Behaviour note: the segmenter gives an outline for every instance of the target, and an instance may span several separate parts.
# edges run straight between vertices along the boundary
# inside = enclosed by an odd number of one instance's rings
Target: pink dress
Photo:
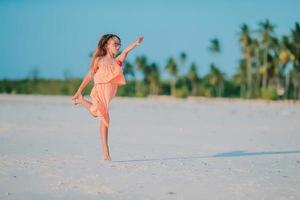
[[[109,127],[110,118],[109,115],[109,105],[112,98],[116,95],[117,89],[119,85],[125,85],[126,83],[121,66],[122,66],[122,62],[118,61],[114,61],[114,63],[109,65],[96,62],[98,64],[98,68],[94,76],[94,85],[92,89],[90,94],[92,101],[92,106],[89,108],[93,116],[102,118],[102,123],[107,127]]]

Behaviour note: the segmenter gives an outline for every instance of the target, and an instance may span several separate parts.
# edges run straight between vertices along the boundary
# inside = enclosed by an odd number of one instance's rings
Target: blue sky
[[[290,29],[294,27],[295,22],[300,22],[298,11],[300,7],[300,1],[294,0],[281,1],[277,0],[211,0],[195,1],[191,0],[181,1],[172,0],[161,1],[157,0],[145,1],[127,0],[129,1],[113,0],[102,1],[98,0],[93,1],[65,0],[0,0],[0,78],[18,79],[27,77],[32,69],[38,68],[40,76],[47,78],[63,78],[65,72],[74,77],[83,77],[87,71],[90,63],[89,53],[94,50],[101,35],[107,33],[114,33],[120,36],[122,40],[122,48],[134,41],[142,34],[145,38],[144,43],[129,54],[128,60],[132,62],[137,55],[146,55],[150,62],[155,62],[163,69],[169,56],[179,57],[180,52],[185,51],[189,57],[185,67],[181,69],[181,74],[186,71],[192,61],[198,66],[198,72],[202,76],[208,72],[210,63],[214,62],[219,67],[229,76],[235,72],[238,65],[238,61],[241,56],[237,40],[240,25],[245,22],[253,29],[257,29],[257,24],[267,18],[276,26],[275,32],[277,36],[290,33]],[[209,40],[216,37],[220,39],[222,52],[219,56],[213,56],[208,52]]]

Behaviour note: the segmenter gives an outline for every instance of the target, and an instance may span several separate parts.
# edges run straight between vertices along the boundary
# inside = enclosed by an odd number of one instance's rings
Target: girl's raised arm
[[[121,61],[122,63],[125,60],[128,53],[137,46],[140,45],[144,38],[145,37],[139,37],[137,40],[125,48],[117,58],[117,60]]]

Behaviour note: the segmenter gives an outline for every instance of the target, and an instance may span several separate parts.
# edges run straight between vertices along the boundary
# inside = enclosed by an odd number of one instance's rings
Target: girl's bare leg
[[[103,152],[103,159],[106,160],[111,160],[109,152],[108,139],[108,128],[102,123],[104,122],[101,122],[101,125],[100,129],[102,142]]]
[[[103,159],[106,160],[111,160],[109,151],[108,140],[108,129],[101,121],[100,132],[102,141],[103,153]],[[90,111],[90,107],[92,106],[92,103],[89,101],[83,98],[83,96],[79,96],[75,101],[75,104],[80,104],[82,105],[93,115]]]

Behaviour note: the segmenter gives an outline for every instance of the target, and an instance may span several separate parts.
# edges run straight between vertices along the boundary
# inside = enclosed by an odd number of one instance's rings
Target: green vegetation
[[[123,66],[123,71],[128,83],[125,86],[119,87],[117,95],[120,96],[144,97],[148,95],[170,95],[183,98],[190,96],[223,97],[260,98],[276,100],[277,99],[300,99],[300,26],[297,22],[289,34],[277,39],[274,32],[275,26],[268,20],[258,24],[258,31],[252,31],[246,23],[241,26],[238,38],[242,54],[237,71],[232,77],[228,77],[213,63],[210,64],[210,69],[209,73],[203,76],[199,76],[196,64],[192,62],[189,67],[187,74],[179,74],[179,67],[186,66],[188,58],[185,52],[180,53],[178,59],[172,57],[168,58],[165,66],[161,67],[154,63],[149,63],[147,57],[143,55],[137,57],[133,63],[126,61]],[[47,80],[39,78],[36,71],[32,77],[22,80],[0,80],[0,93],[27,94],[73,95],[83,79],[77,79],[65,78],[65,80]],[[215,37],[208,48],[209,51],[216,56],[222,52],[219,40]],[[166,80],[161,79],[161,70],[165,70],[169,75],[170,79]],[[143,74],[141,81],[135,77],[137,73]],[[92,84],[85,90],[85,94],[89,94]]]

